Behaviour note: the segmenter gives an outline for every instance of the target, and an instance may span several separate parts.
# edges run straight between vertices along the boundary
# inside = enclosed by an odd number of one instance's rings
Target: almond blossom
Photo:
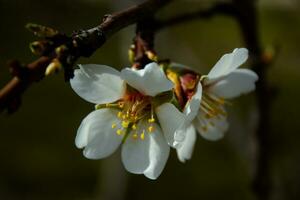
[[[192,88],[192,95],[187,97],[188,101],[184,107],[184,112],[187,116],[189,120],[185,123],[185,129],[186,135],[184,141],[180,143],[177,148],[178,159],[183,162],[191,158],[196,139],[196,129],[203,138],[213,141],[220,140],[228,129],[227,114],[225,106],[228,102],[228,100],[250,92],[255,89],[255,83],[258,79],[257,74],[251,70],[247,69],[239,69],[237,68],[246,61],[248,57],[248,50],[244,48],[239,48],[228,54],[223,55],[207,75],[195,77],[194,78],[184,77],[181,80],[181,84],[186,90]],[[183,67],[180,65],[176,65],[175,63],[174,68]]]
[[[90,159],[101,159],[109,156],[117,150],[120,145],[122,146],[121,153],[122,161],[126,169],[130,172],[136,174],[142,174],[151,179],[156,179],[161,173],[168,159],[170,148],[181,142],[185,136],[179,135],[185,133],[177,131],[185,120],[186,116],[182,113],[170,102],[173,96],[173,84],[166,76],[163,70],[155,63],[149,63],[144,69],[138,70],[126,68],[120,72],[108,66],[91,64],[87,65],[81,65],[79,69],[75,70],[75,75],[71,82],[71,86],[78,95],[87,101],[96,105],[96,110],[92,112],[84,118],[77,132],[75,143],[78,148],[84,148],[83,152],[84,156]]]

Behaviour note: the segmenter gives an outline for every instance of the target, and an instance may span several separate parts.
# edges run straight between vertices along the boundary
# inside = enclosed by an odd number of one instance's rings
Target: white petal
[[[181,134],[176,135],[176,131],[178,131],[184,124],[186,120],[186,116],[177,109],[173,104],[169,103],[164,103],[155,109],[156,114],[158,118],[160,125],[163,131],[165,137],[167,141],[170,146],[175,147],[176,143],[176,141],[179,141],[184,139],[184,135],[179,135]]]
[[[231,53],[223,55],[221,58],[215,65],[212,69],[207,76],[208,76],[208,79],[217,79],[230,73],[241,65],[247,60],[248,56],[248,50],[245,48],[237,48]]]
[[[199,110],[200,106],[200,104],[202,96],[202,86],[200,82],[199,81],[196,92],[192,97],[187,103],[185,106],[183,113],[187,116],[187,120],[191,122],[196,116]]]
[[[106,157],[112,154],[118,147],[121,143],[122,137],[117,135],[114,129],[110,128],[112,123],[119,123],[118,120],[116,111],[109,109],[101,109],[92,112],[83,120],[78,130],[77,135],[75,141],[77,148],[81,148],[85,147],[84,152],[84,156],[91,159],[98,159]]]
[[[183,142],[176,148],[177,152],[177,155],[180,161],[184,163],[185,161],[190,159],[192,155],[194,147],[196,140],[196,133],[195,129],[193,125],[191,125],[187,128],[186,133],[187,131],[186,136]]]
[[[211,86],[210,91],[211,92],[221,97],[226,98],[233,98],[252,91],[255,89],[255,83],[258,79],[258,77],[256,73],[250,70],[246,69],[237,69],[225,77],[221,80]]]
[[[122,70],[121,73],[122,78],[131,86],[139,91],[144,94],[150,96],[155,96],[160,93],[171,90],[173,87],[173,83],[168,79],[163,71],[157,64],[153,62],[145,66],[145,68],[140,70],[136,70],[128,68]]]
[[[229,125],[225,117],[218,116],[210,119],[206,119],[204,114],[202,112],[198,114],[194,121],[194,124],[200,135],[204,138],[211,141],[215,141],[220,139],[223,138],[225,133],[228,129]],[[205,125],[206,129],[202,129]]]
[[[150,141],[149,134],[145,133],[144,136],[144,140],[140,139],[140,134],[138,138],[133,138],[133,132],[131,132],[126,139],[125,143],[122,146],[122,161],[126,170],[132,173],[137,174],[143,174],[143,172],[147,169],[150,164],[149,156],[150,146]],[[143,129],[147,130],[146,123],[141,121],[138,125],[137,133],[139,134],[142,133]]]
[[[155,128],[155,132],[153,132],[149,134],[150,140],[150,153],[149,151],[150,164],[148,168],[144,171],[145,176],[151,179],[157,179],[163,170],[167,161],[169,156],[170,148],[167,143],[159,127],[156,124]]]
[[[87,65],[79,65],[80,69],[76,69],[74,72],[74,78],[70,80],[71,87],[79,96],[89,102],[97,104],[101,104],[114,102],[122,97],[125,91],[125,86],[124,82],[120,77],[120,72],[110,67],[102,65],[89,64]]]

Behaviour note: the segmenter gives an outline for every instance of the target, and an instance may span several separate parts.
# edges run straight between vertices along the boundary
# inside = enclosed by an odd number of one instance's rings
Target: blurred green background
[[[192,160],[184,164],[179,162],[173,150],[165,169],[157,181],[151,181],[141,175],[132,175],[125,171],[120,160],[118,152],[108,159],[94,161],[84,158],[81,151],[74,146],[76,131],[81,121],[94,107],[77,96],[63,80],[63,75],[59,74],[45,79],[42,83],[33,85],[23,96],[23,104],[17,113],[10,115],[0,115],[0,200],[39,199],[81,199],[85,200],[108,199],[221,199],[254,199],[250,187],[253,171],[253,153],[255,149],[253,138],[257,117],[257,113],[253,93],[233,101],[234,106],[229,108],[231,127],[225,138],[217,142],[210,142],[198,137]],[[278,1],[262,0],[259,5],[260,35],[264,46],[279,45],[280,51],[273,66],[269,70],[268,77],[273,86],[278,87],[278,93],[272,107],[271,150],[272,199],[300,199],[300,142],[300,126],[298,121],[300,108],[299,80],[300,76],[300,3],[295,0]],[[24,27],[25,23],[32,22],[47,25],[69,34],[74,30],[90,28],[100,23],[103,15],[125,8],[136,2],[128,0],[43,0],[0,0],[0,87],[11,78],[6,65],[7,60],[16,58],[25,63],[32,61],[35,57],[29,51],[28,44],[36,39]],[[161,57],[192,66],[206,73],[222,55],[243,44],[237,24],[230,18],[218,16],[210,20],[193,22],[162,30],[156,37],[156,49]],[[128,66],[127,51],[134,35],[134,27],[132,26],[121,31],[113,37],[89,59],[81,59],[78,63],[102,63],[119,69]],[[189,0],[179,0],[159,12],[161,18],[166,18],[177,13],[189,12],[200,7],[210,5],[213,1]]]

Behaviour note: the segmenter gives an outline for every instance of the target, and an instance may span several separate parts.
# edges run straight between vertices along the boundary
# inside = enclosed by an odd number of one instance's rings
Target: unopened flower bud
[[[44,40],[42,41],[37,41],[30,43],[29,47],[30,47],[31,52],[35,55],[40,56],[44,54],[47,49],[51,44],[51,42],[49,41]]]
[[[59,71],[62,67],[62,65],[58,59],[53,59],[51,63],[50,63],[46,69],[45,74],[45,76],[48,76],[53,74]]]
[[[146,51],[145,53],[150,60],[157,62],[158,60],[158,58],[156,54],[152,51]]]
[[[29,31],[33,32],[36,36],[41,37],[52,37],[58,34],[59,32],[56,30],[52,28],[36,24],[30,23],[26,25],[26,27]]]
[[[55,51],[58,57],[62,57],[61,56],[63,53],[64,52],[68,49],[67,48],[65,45],[62,45],[58,47],[55,49]]]

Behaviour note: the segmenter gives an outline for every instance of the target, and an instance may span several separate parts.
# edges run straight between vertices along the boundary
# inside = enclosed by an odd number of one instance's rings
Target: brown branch
[[[48,66],[54,59],[58,59],[64,65],[65,73],[67,79],[72,76],[72,68],[77,59],[82,56],[87,57],[91,55],[100,47],[104,44],[105,40],[117,32],[121,29],[137,22],[144,18],[151,16],[160,8],[172,0],[148,0],[143,3],[131,7],[125,10],[110,15],[106,15],[102,23],[98,26],[88,30],[82,30],[75,33],[70,37],[68,37],[63,34],[58,33],[53,37],[45,37],[51,42],[55,44],[47,48],[47,51],[43,52],[43,56],[31,63],[24,66],[15,63],[11,66],[14,70],[13,77],[0,91],[0,112],[6,109],[12,112],[16,110],[20,104],[21,96],[30,85],[34,82],[39,81],[44,78],[45,71]],[[67,50],[57,54],[58,47],[63,47]],[[25,72],[27,73],[20,73]]]
[[[256,146],[255,159],[256,159],[254,175],[252,185],[253,190],[258,200],[266,200],[270,199],[271,186],[270,163],[271,148],[270,139],[270,130],[271,108],[274,97],[271,87],[267,79],[267,71],[271,60],[265,58],[261,43],[259,37],[256,1],[252,0],[247,0],[243,1],[237,0],[232,0],[238,11],[236,19],[238,21],[241,32],[247,48],[249,49],[252,60],[252,69],[258,74],[259,78],[256,91],[256,99],[258,107],[259,119],[255,136]]]
[[[154,37],[156,24],[153,16],[149,16],[149,17],[142,20],[137,23],[136,30],[136,35],[134,39],[134,43],[132,49],[134,53],[133,68],[134,67],[138,69],[142,68],[147,64],[154,61],[153,60],[154,56],[156,56],[156,54],[154,50]]]

